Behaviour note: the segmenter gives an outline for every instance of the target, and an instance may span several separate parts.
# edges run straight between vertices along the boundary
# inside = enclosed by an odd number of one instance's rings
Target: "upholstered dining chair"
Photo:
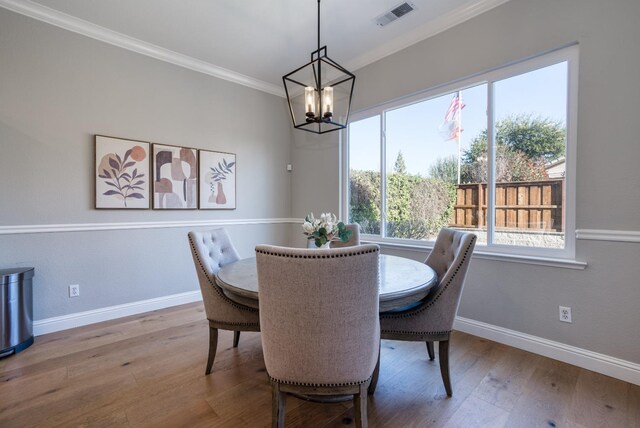
[[[344,225],[346,229],[352,232],[351,236],[347,242],[337,241],[332,241],[329,248],[340,248],[353,246],[360,245],[360,227],[358,223],[351,223]],[[307,248],[315,248],[316,246],[314,240],[307,240]]]
[[[215,282],[215,275],[222,266],[239,260],[239,256],[231,241],[229,235],[223,227],[204,232],[188,232],[188,238],[203,299],[206,315],[209,322],[209,350],[206,371],[207,376],[211,372],[216,354],[218,338],[218,329],[234,331],[233,346],[237,348],[241,331],[260,331],[259,317],[257,309],[247,307],[234,302],[225,296],[222,290]]]
[[[438,277],[438,284],[420,304],[405,311],[384,313],[380,315],[381,329],[381,335],[383,339],[410,341],[425,341],[430,361],[435,359],[433,342],[438,341],[440,371],[447,395],[452,397],[452,390],[449,369],[449,340],[464,284],[465,277],[476,240],[476,236],[470,233],[447,229],[442,229],[439,233],[433,248],[425,262],[429,266],[434,269]]]
[[[272,427],[284,426],[286,393],[303,394],[315,396],[336,395],[353,395],[356,426],[367,427],[367,388],[376,377],[379,364],[379,246],[370,244],[356,247],[320,250],[300,249],[260,245],[256,247],[261,335],[265,364],[272,388]]]

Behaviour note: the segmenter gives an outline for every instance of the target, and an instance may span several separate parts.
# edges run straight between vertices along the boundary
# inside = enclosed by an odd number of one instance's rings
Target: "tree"
[[[349,217],[350,221],[360,224],[361,229],[363,233],[380,234],[380,208],[381,204],[380,193],[380,173],[377,171],[364,171],[350,170],[350,212]]]
[[[565,148],[565,131],[561,124],[548,119],[534,118],[530,115],[519,115],[499,121],[496,125],[496,181],[500,182],[509,181],[519,181],[540,180],[546,178],[545,163],[563,156]],[[487,182],[487,174],[488,155],[487,144],[487,134],[486,129],[473,139],[469,150],[464,151],[461,175],[462,182]]]
[[[565,154],[565,148],[566,132],[560,121],[554,121],[548,118],[532,117],[532,115],[520,115],[504,119],[496,124],[496,139],[499,144],[503,144],[514,150],[522,152],[528,157],[532,159],[543,158],[546,162],[557,159]]]
[[[522,152],[513,150],[503,145],[498,145],[496,150],[495,167],[495,178],[496,182],[531,181],[547,179],[547,174],[545,168],[545,164],[542,158],[534,159],[529,158]],[[488,155],[486,149],[486,143],[479,144],[474,148],[483,154],[477,157],[474,162],[465,157],[461,170],[461,181],[464,183],[486,183],[488,180]],[[484,147],[484,152],[479,151],[480,147]]]
[[[395,162],[394,168],[394,172],[398,173],[399,174],[406,174],[407,172],[406,163],[403,156],[401,151],[399,151],[398,155]]]
[[[430,177],[441,180],[447,183],[453,184],[457,184],[458,177],[457,174],[457,170],[458,166],[456,157],[453,155],[446,157],[437,159],[433,165],[431,165],[429,172]]]

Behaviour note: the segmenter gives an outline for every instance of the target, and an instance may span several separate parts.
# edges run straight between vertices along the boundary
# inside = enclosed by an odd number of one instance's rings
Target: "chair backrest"
[[[215,276],[221,267],[227,264],[239,260],[239,256],[231,241],[227,231],[223,228],[219,228],[203,232],[189,232],[188,236],[198,278],[208,319],[213,320],[221,320],[225,319],[225,314],[220,311],[221,304],[228,304],[237,305],[224,295],[220,287],[215,284]]]
[[[442,325],[447,327],[447,331],[451,329],[459,304],[467,271],[476,240],[476,234],[443,228],[439,233],[433,248],[425,262],[429,266],[438,274],[438,285],[430,293],[427,299],[426,307],[431,307],[430,311],[437,311]]]
[[[360,228],[359,224],[355,223],[345,225],[346,229],[352,231],[352,235],[347,242],[337,241],[332,241],[330,247],[333,248],[338,248],[349,247],[353,246],[360,245]],[[316,248],[314,240],[307,240],[307,248]]]
[[[380,335],[379,322],[379,249],[378,245],[371,244],[350,248],[320,250],[300,249],[260,245],[256,247],[261,334],[265,364],[270,377],[284,383],[311,385],[341,385],[363,383],[371,376],[377,362]]]

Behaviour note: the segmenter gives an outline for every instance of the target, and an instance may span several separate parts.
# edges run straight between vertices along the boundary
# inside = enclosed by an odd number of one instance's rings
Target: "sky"
[[[386,112],[386,126],[387,136],[386,143],[387,171],[392,171],[399,151],[402,153],[409,173],[428,176],[430,166],[439,158],[458,155],[457,139],[446,141],[441,132],[445,114],[453,97],[453,92]],[[496,121],[519,114],[529,114],[558,121],[564,125],[566,121],[567,91],[567,62],[563,62],[510,78],[494,82],[494,100]],[[378,116],[349,123],[350,165],[351,169],[366,170],[380,170],[380,118]],[[470,142],[487,127],[487,84],[482,84],[461,91],[461,98],[465,106],[461,112],[461,154],[470,147]]]

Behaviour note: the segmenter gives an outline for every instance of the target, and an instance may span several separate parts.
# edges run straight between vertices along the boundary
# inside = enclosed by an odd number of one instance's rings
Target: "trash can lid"
[[[0,284],[4,285],[24,280],[33,278],[34,274],[34,267],[22,267],[18,268],[0,269]]]

